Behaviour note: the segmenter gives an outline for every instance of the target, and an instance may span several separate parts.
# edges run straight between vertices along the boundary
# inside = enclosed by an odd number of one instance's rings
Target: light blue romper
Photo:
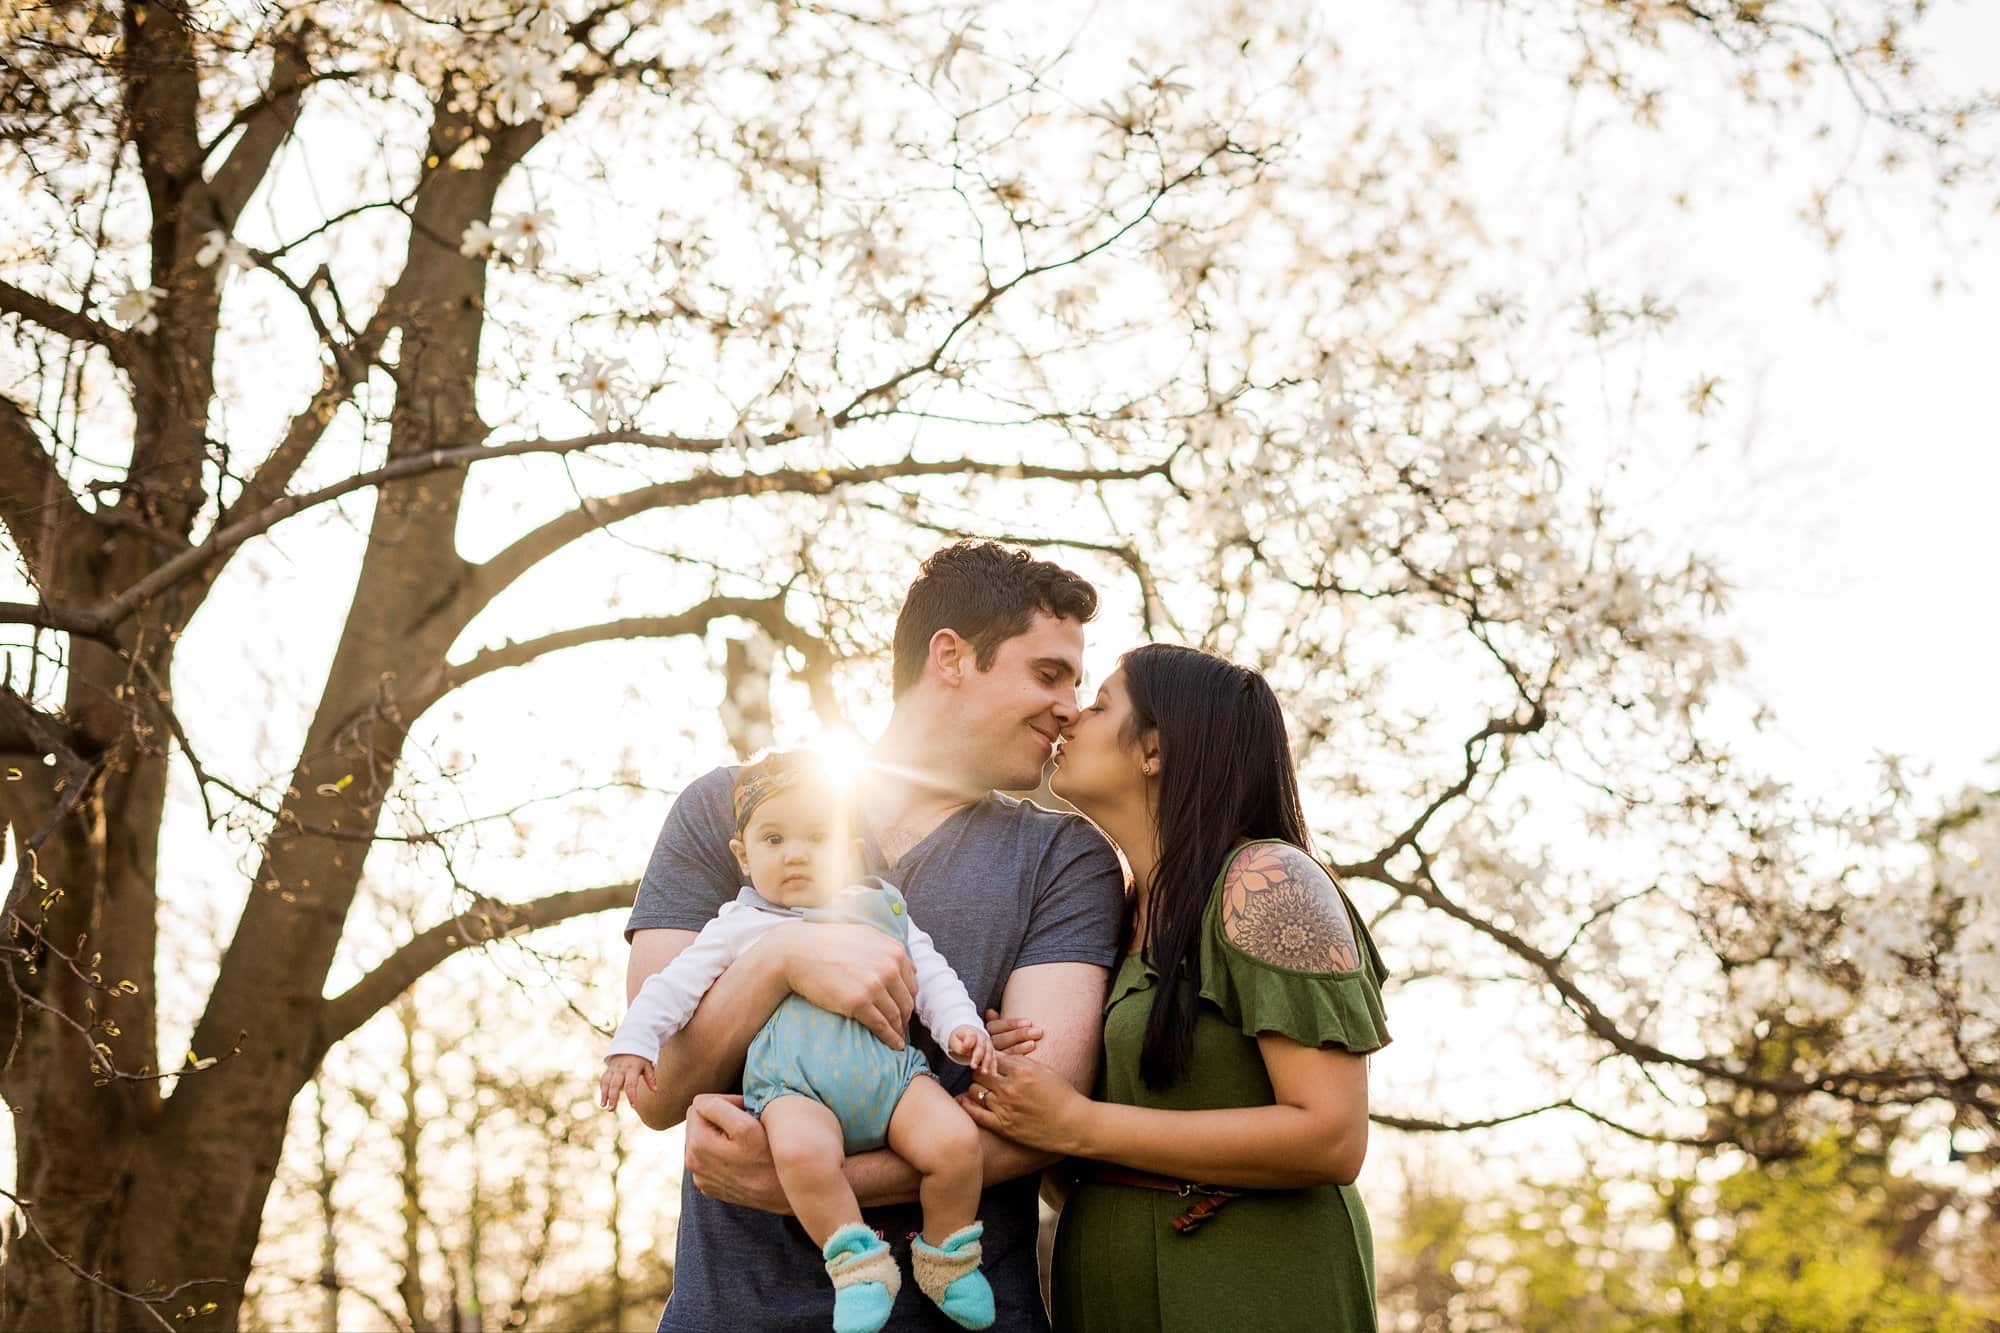
[[[896,1052],[856,1020],[828,1012],[795,994],[787,996],[750,1044],[747,1054],[743,1082],[744,1105],[754,1115],[778,1097],[796,1094],[811,1098],[833,1111],[841,1124],[845,1152],[850,1155],[883,1147],[892,1113],[912,1078],[933,1073],[923,1054],[912,1044]],[[905,899],[895,887],[873,877],[864,885],[848,889],[825,908],[780,908],[744,886],[737,900],[760,909],[813,921],[857,922],[878,927],[907,946],[909,921]]]

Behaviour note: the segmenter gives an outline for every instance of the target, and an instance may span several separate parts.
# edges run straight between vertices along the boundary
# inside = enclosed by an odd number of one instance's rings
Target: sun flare
[[[868,747],[861,737],[850,729],[842,728],[822,731],[807,742],[806,748],[813,752],[842,783],[850,787],[858,783],[869,764]]]

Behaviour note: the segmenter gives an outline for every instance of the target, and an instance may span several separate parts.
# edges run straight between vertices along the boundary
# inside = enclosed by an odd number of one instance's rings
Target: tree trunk
[[[16,1119],[20,1189],[37,1223],[77,1266],[128,1292],[162,1292],[199,1279],[166,1308],[172,1326],[192,1333],[234,1327],[294,1099],[317,1068],[323,988],[410,725],[397,685],[440,670],[462,625],[449,608],[467,569],[454,546],[462,470],[382,485],[349,612],[312,725],[192,1046],[218,1065],[185,1077],[163,1103],[150,1081],[93,1088],[84,1038],[38,1013],[0,1084]],[[65,950],[84,932],[103,932],[105,964],[141,986],[126,1048],[152,1052],[153,880],[165,786],[164,728],[141,707],[149,680],[92,675],[93,654],[116,664],[112,653],[79,640],[69,716],[116,747],[94,792],[42,851],[43,877],[55,886],[86,886],[53,905],[44,937]],[[433,175],[417,201],[405,274],[386,299],[399,304],[403,337],[389,450],[392,458],[485,437],[474,403],[485,277],[484,260],[460,255],[452,241],[489,212],[500,179],[540,133],[536,126],[501,135],[486,170]],[[78,1277],[30,1242],[12,1245],[1,1286],[0,1329],[158,1328],[146,1307]],[[158,611],[128,651],[152,663],[162,683],[178,604]],[[82,1014],[89,987],[52,966],[23,981],[56,992],[40,999],[67,1014]],[[440,114],[432,139],[447,150],[463,136],[456,117]],[[127,587],[135,576],[123,568],[101,579],[106,587]]]

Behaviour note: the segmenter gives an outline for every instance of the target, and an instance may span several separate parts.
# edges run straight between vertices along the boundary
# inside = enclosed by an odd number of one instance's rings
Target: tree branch
[[[217,529],[200,543],[169,559],[116,596],[93,608],[66,611],[63,628],[97,638],[108,637],[116,625],[146,601],[200,573],[209,563],[293,515],[350,494],[389,482],[491,458],[550,452],[567,452],[611,442],[657,438],[674,447],[719,446],[720,442],[687,442],[668,437],[632,437],[624,432],[562,440],[529,440],[500,445],[475,445],[434,449],[398,458],[382,466],[304,494],[280,496],[261,509]],[[25,620],[0,608],[0,622]]]
[[[90,523],[90,518],[61,476],[54,459],[38,437],[29,416],[10,398],[0,395],[0,476],[7,478],[0,488],[0,520],[26,561],[38,589],[46,594],[56,590],[61,571],[58,557],[68,537]]]
[[[1432,1133],[1469,1132],[1488,1129],[1532,1118],[1552,1112],[1573,1112],[1628,1137],[1647,1142],[1699,1148],[1715,1148],[1731,1141],[1728,1135],[1715,1134],[1696,1136],[1669,1134],[1637,1128],[1577,1103],[1573,1098],[1567,1097],[1554,1102],[1492,1117],[1466,1121],[1443,1121],[1381,1113],[1371,1113],[1369,1119],[1377,1124],[1407,1132]]]
[[[1030,547],[1053,547],[1094,552],[1114,557],[1127,567],[1134,577],[1141,597],[1141,629],[1149,640],[1156,634],[1155,616],[1164,605],[1158,593],[1156,580],[1138,547],[1130,542],[1114,543],[1072,538],[1025,536],[1014,533],[993,533],[922,519],[890,505],[869,502],[869,508],[908,526],[962,540],[990,541]]]
[[[111,644],[116,643],[109,626],[92,609],[72,607],[44,601],[36,603],[0,602],[0,624],[21,624],[69,633]]]
[[[1674,1053],[1627,1031],[1578,985],[1561,962],[1517,933],[1488,920],[1449,897],[1436,884],[1428,855],[1415,846],[1420,872],[1406,879],[1379,867],[1363,876],[1386,884],[1475,930],[1539,972],[1580,1020],[1591,1035],[1640,1065],[1671,1065],[1735,1086],[1788,1097],[1820,1093],[1863,1105],[1913,1101],[1945,1096],[1991,1108],[1990,1074],[1975,1070],[1958,1079],[1934,1072],[1890,1069],[1810,1072],[1788,1077],[1761,1074],[1750,1068],[1734,1068],[1717,1057]]]
[[[573,541],[614,521],[654,509],[691,505],[719,498],[775,493],[827,494],[840,487],[902,477],[976,475],[1077,482],[1132,481],[1165,473],[1165,462],[1127,469],[1077,469],[959,459],[920,462],[908,459],[892,464],[814,471],[787,469],[768,473],[714,474],[644,488],[584,504],[534,530],[479,567],[460,601],[461,625],[534,564]],[[714,452],[724,441],[620,432],[607,432],[564,439],[534,439],[495,445],[454,446],[414,453],[307,493],[279,497],[260,510],[216,530],[201,543],[169,559],[121,593],[95,607],[62,611],[64,629],[102,639],[146,601],[198,574],[214,560],[294,514],[387,482],[496,458],[579,451],[612,443],[629,443],[688,452]],[[0,622],[29,620],[18,607],[0,607]]]
[[[590,500],[532,530],[476,568],[457,609],[465,623],[502,591],[542,561],[573,542],[615,522],[657,509],[686,506],[726,497],[781,493],[824,495],[844,486],[923,476],[1000,476],[1012,479],[1047,479],[1071,482],[1134,481],[1165,473],[1165,462],[1128,469],[1079,469],[989,462],[960,458],[925,462],[907,459],[896,463],[821,470],[784,469],[767,473],[709,474],[674,482],[658,483],[605,498]]]
[[[242,125],[244,132],[210,181],[210,194],[219,214],[217,221],[224,230],[233,234],[239,213],[262,180],[277,150],[292,133],[304,90],[315,80],[305,54],[306,24],[285,30],[274,50],[271,75],[264,94],[235,117],[231,126]]]
[[[118,365],[125,365],[124,334],[89,315],[60,305],[0,280],[0,313],[18,315],[65,337],[103,347]]]
[[[331,347],[332,359],[312,400],[290,420],[283,438],[249,478],[239,495],[220,512],[215,531],[219,533],[234,526],[245,515],[255,515],[279,500],[336,415],[367,376],[395,322],[392,291],[357,337],[349,345]],[[203,567],[202,580],[212,584],[226,562],[218,560]]]
[[[575,917],[629,905],[637,885],[622,883],[555,894],[514,906],[489,898],[478,898],[467,910],[416,935],[345,992],[324,1002],[317,1030],[312,1063],[441,962],[462,949],[554,924]]]
[[[761,625],[776,641],[805,651],[809,659],[829,655],[825,645],[793,624],[783,613],[783,592],[766,599],[714,596],[680,613],[665,616],[637,617],[569,629],[483,651],[460,664],[449,664],[417,686],[417,712],[453,690],[493,672],[529,663],[553,652],[591,644],[642,638],[664,638],[701,633],[715,620],[735,617]]]

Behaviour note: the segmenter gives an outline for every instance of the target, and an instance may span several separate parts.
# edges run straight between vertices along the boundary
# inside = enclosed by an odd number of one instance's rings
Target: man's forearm
[[[843,1171],[861,1206],[868,1207],[917,1201],[920,1175],[908,1162],[887,1148],[847,1157]],[[1030,1148],[984,1131],[980,1136],[982,1155],[982,1189],[1041,1170],[1059,1160],[1057,1155]]]
[[[663,1044],[657,1064],[658,1091],[634,1100],[643,1123],[661,1131],[682,1123],[695,1096],[731,1090],[740,1078],[749,1044],[789,992],[783,962],[775,949],[755,947],[740,956],[712,985],[685,1026]]]

